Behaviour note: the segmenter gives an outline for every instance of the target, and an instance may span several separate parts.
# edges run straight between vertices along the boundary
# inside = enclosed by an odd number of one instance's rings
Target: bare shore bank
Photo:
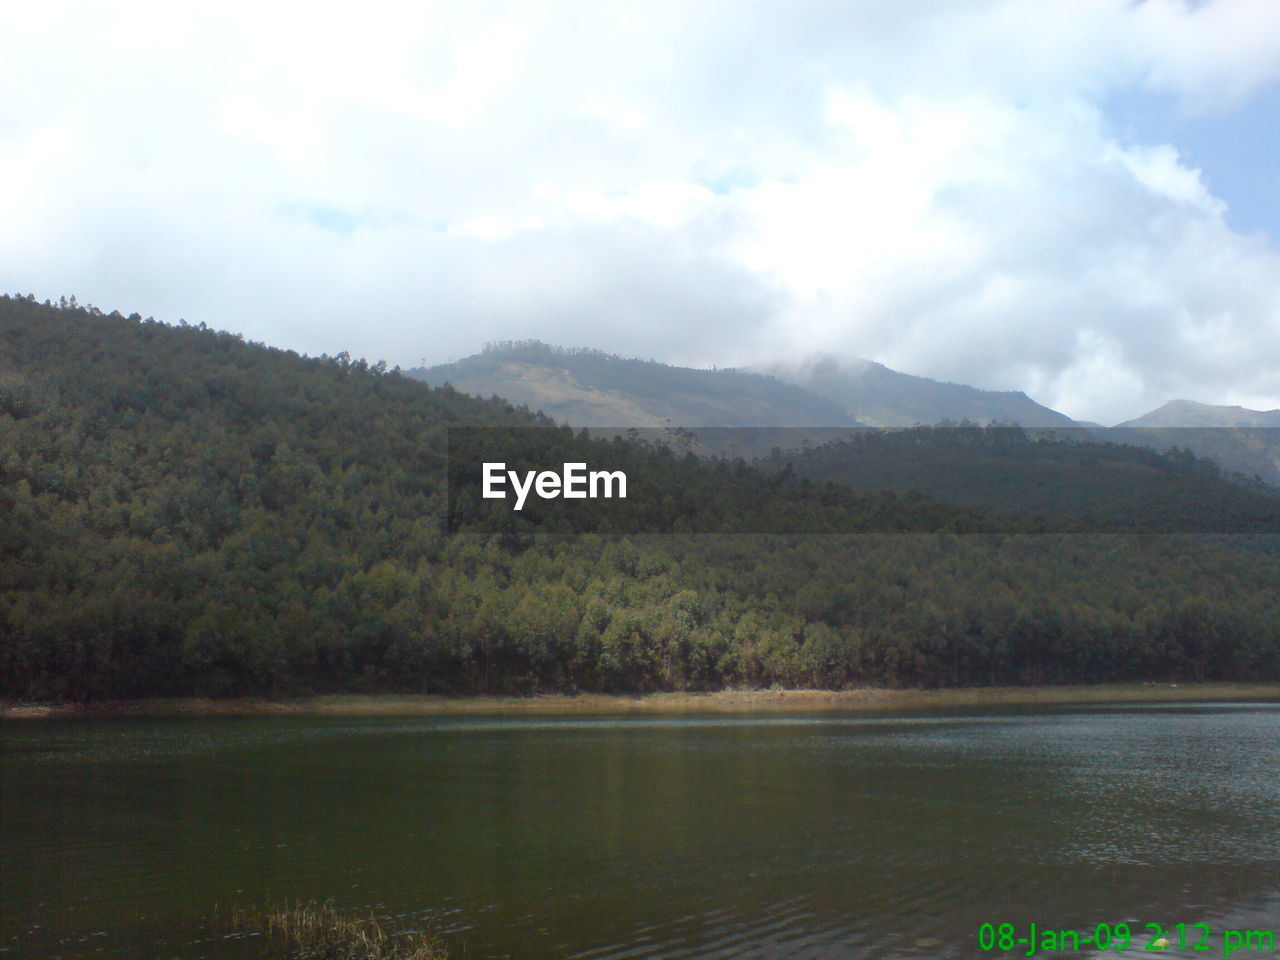
[[[278,700],[178,698],[72,703],[37,704],[0,702],[0,719],[29,719],[51,717],[148,716],[391,716],[536,715],[540,716],[813,713],[846,713],[964,707],[1145,702],[1280,702],[1280,684],[1196,683],[1144,683],[1038,687],[998,687],[928,690],[861,689],[840,691],[780,689],[705,693],[659,693],[640,695],[550,694],[525,697],[343,694]]]

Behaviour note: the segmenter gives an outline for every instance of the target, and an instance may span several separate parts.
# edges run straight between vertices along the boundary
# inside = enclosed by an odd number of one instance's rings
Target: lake
[[[1094,932],[1100,924],[1131,926],[1133,957],[1155,936],[1144,924],[1187,925],[1189,942],[1212,930],[1201,956],[1221,956],[1223,929],[1280,930],[1280,705],[1212,705],[1000,710],[904,715],[624,718],[348,718],[68,719],[0,723],[0,957],[243,957],[244,943],[211,935],[210,913],[280,901],[318,900],[439,930],[469,958],[930,958],[1026,955],[979,949],[981,923]]]

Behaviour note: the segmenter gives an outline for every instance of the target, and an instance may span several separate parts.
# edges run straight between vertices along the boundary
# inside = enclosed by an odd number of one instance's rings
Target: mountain
[[[1257,411],[1237,406],[1215,406],[1177,398],[1143,415],[1120,424],[1113,431],[1099,431],[1097,436],[1125,443],[1139,443],[1159,449],[1181,448],[1216,461],[1228,470],[1249,477],[1256,477],[1273,486],[1280,486],[1280,410]]]
[[[1280,410],[1257,411],[1238,406],[1216,406],[1183,399],[1175,399],[1137,418],[1118,424],[1117,428],[1280,428]]]
[[[753,458],[767,455],[772,448],[798,449],[840,439],[853,426],[905,426],[953,421],[1018,423],[1027,427],[1080,428],[1072,419],[1033,402],[1022,393],[998,393],[899,373],[865,360],[841,364],[830,359],[798,368],[761,372],[689,369],[650,361],[626,359],[589,349],[564,349],[529,340],[488,345],[481,353],[451,364],[409,370],[408,375],[432,384],[448,384],[471,395],[500,397],[578,427],[694,427],[694,434],[675,438],[676,448],[706,455]]]
[[[535,341],[510,341],[486,346],[481,353],[451,364],[407,370],[407,375],[437,386],[446,383],[467,394],[499,397],[579,427],[655,427],[667,425],[691,427],[826,427],[858,425],[837,403],[771,376],[735,370],[700,370],[614,356],[596,350],[558,348]]]
[[[453,363],[407,371],[409,376],[437,385],[446,383],[467,394],[498,397],[579,427],[696,427],[696,439],[678,438],[679,448],[702,454],[762,457],[775,447],[787,450],[839,440],[849,426],[900,427],[946,423],[1015,424],[1028,429],[1051,429],[1077,441],[1099,440],[1166,451],[1176,448],[1215,460],[1227,471],[1280,486],[1280,411],[1258,411],[1175,400],[1154,411],[1113,428],[1073,420],[1017,391],[990,391],[894,371],[872,360],[823,358],[801,365],[754,372],[739,370],[699,370],[616,356],[589,349],[564,349],[529,340],[488,345],[481,353]]]
[[[703,461],[621,440],[594,440],[506,404],[432,387],[362,360],[303,357],[214,330],[0,296],[0,697],[34,700],[196,695],[282,695],[349,690],[464,694],[745,688],[1069,683],[1148,679],[1278,679],[1280,671],[1280,560],[1250,538],[1016,533],[1041,526],[914,494],[861,492],[736,463]],[[535,516],[495,511],[489,498],[456,498],[450,480],[459,459],[449,437],[472,425],[486,461],[623,465],[637,495],[625,511],[643,533],[551,534]],[[808,533],[687,534],[686,530],[748,531],[757,519]],[[945,445],[915,465],[947,474]],[[1197,496],[1194,521],[1217,507]],[[573,505],[547,500],[563,516]]]
[[[1021,392],[995,392],[894,371],[877,362],[859,359],[843,361],[832,358],[825,358],[797,367],[777,367],[771,373],[838,404],[849,416],[871,426],[898,427],[967,421],[981,425],[993,422],[1052,428],[1082,426],[1067,416],[1035,402]]]
[[[1081,426],[1069,417],[1036,403],[1021,392],[995,392],[896,372],[872,361],[824,359],[804,366],[756,372],[737,370],[698,370],[614,356],[593,350],[568,350],[529,340],[488,345],[482,353],[451,364],[408,370],[409,375],[436,385],[447,382],[463,392],[484,396],[496,395],[577,426],[796,427],[831,427],[861,425],[893,427],[966,420],[983,425],[992,421],[1050,428]]]

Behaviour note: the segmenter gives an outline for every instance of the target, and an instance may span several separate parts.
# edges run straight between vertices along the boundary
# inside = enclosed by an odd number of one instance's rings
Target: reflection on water
[[[1100,922],[1209,924],[1280,930],[1280,706],[1138,707],[900,717],[713,719],[228,719],[51,721],[0,725],[0,956],[235,956],[244,945],[209,937],[209,912],[284,900],[332,899],[338,906],[434,924],[475,957],[700,958],[954,957],[979,955],[975,933],[982,922],[1091,930]]]

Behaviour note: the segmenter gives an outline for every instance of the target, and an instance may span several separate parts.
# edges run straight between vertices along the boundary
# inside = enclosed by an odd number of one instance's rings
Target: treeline
[[[783,490],[810,523],[874,503],[906,533],[781,535],[599,534],[552,536],[527,526],[495,533],[445,532],[446,427],[549,425],[531,413],[422,384],[350,357],[309,359],[201,327],[173,326],[82,308],[0,297],[0,695],[28,699],[300,693],[325,691],[526,692],[557,690],[631,691],[756,686],[939,685],[1165,679],[1280,679],[1280,601],[1275,560],[1217,538],[937,532],[983,528],[984,512],[912,496],[855,495],[736,464],[699,465],[664,452],[628,449],[628,464],[671,483],[672,505],[748,504]],[[547,434],[559,445],[593,442],[558,429]]]

